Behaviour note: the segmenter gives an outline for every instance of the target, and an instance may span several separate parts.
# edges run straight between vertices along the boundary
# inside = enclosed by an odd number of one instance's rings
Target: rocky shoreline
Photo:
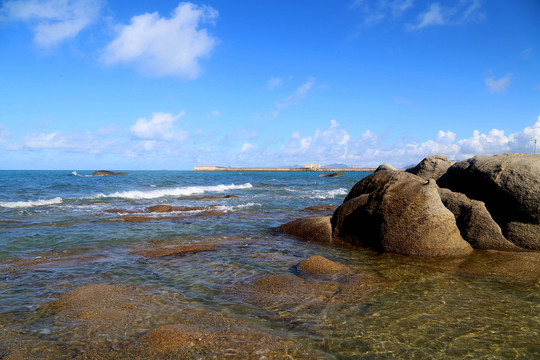
[[[333,244],[343,244],[367,247],[382,253],[388,252],[406,255],[433,256],[459,256],[471,254],[475,250],[512,250],[517,251],[540,250],[540,154],[501,154],[493,156],[477,156],[464,161],[452,162],[443,155],[433,155],[426,158],[417,165],[402,172],[384,163],[372,174],[358,182],[350,191],[342,205],[335,210],[332,216],[302,218],[278,227],[278,231],[291,234],[307,240]]]

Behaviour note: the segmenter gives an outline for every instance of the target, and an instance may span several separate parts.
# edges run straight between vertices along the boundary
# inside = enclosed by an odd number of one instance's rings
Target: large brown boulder
[[[433,179],[437,180],[443,175],[452,164],[445,155],[430,155],[422,160],[420,163],[413,167],[406,169],[407,172],[414,174],[426,180]]]
[[[517,249],[517,247],[506,239],[503,235],[500,226],[492,219],[483,202],[469,199],[466,195],[454,192],[448,189],[440,188],[439,192],[442,201],[446,208],[450,210],[455,216],[457,225],[463,238],[470,243],[473,248],[478,249]]]
[[[361,240],[366,234],[359,231],[358,226],[361,221],[362,212],[369,198],[369,194],[364,194],[353,198],[345,202],[336,209],[331,219],[331,221],[333,232],[333,238],[338,242],[342,242],[360,246],[362,242]]]
[[[438,181],[439,186],[463,193],[472,199],[483,201],[492,218],[500,225],[503,233],[511,242],[525,248],[540,250],[540,154],[502,154],[493,156],[477,156],[467,160],[458,162],[451,166],[447,171]]]
[[[371,193],[365,202],[362,198],[356,200],[359,206],[351,211],[352,206],[346,202],[336,210],[332,223],[336,225],[334,232],[335,237],[344,241],[352,239],[362,245],[368,246],[382,252],[391,252],[409,255],[434,256],[465,255],[472,252],[472,248],[461,236],[453,214],[442,203],[436,183],[432,180],[427,182],[413,174],[388,171],[379,171],[362,180],[363,185],[355,185],[356,190],[365,191],[372,189],[375,183],[379,183]]]
[[[285,224],[277,228],[277,231],[293,235],[305,240],[319,242],[328,243],[332,243],[332,229],[330,220],[332,216],[313,216],[295,220]]]

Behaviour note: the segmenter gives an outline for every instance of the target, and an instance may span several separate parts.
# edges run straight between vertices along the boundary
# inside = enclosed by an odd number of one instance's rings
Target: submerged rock
[[[315,255],[308,258],[304,260],[295,266],[295,269],[299,272],[304,274],[315,275],[334,275],[347,272],[348,268],[344,265],[330,260],[326,258],[321,256]]]
[[[325,211],[334,210],[338,207],[337,206],[331,205],[320,205],[318,206],[311,206],[304,209],[306,211]]]
[[[158,213],[170,212],[173,210],[173,206],[169,205],[155,205],[147,208],[147,212]]]
[[[141,250],[136,252],[139,255],[152,258],[170,256],[174,256],[200,252],[205,251],[214,250],[219,247],[216,245],[196,244],[194,245],[168,246],[158,248],[154,248]]]
[[[537,287],[540,285],[540,252],[528,251],[506,251],[489,250],[482,251],[468,258],[460,265],[456,271],[458,273],[463,273],[476,276],[496,278],[502,281],[529,283]]]

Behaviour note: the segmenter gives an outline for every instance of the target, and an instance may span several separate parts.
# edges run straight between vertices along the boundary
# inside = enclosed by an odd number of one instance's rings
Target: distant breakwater
[[[233,167],[211,166],[195,166],[194,169],[196,171],[254,171],[277,172],[374,172],[376,168],[312,168],[290,167]]]

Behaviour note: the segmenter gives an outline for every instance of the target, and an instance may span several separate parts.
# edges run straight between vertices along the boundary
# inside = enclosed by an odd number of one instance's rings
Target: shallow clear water
[[[308,206],[341,204],[349,189],[366,174],[351,173],[339,178],[325,178],[316,173],[134,171],[128,176],[89,177],[89,172],[43,171],[0,171],[0,358],[219,358],[298,358],[435,359],[490,358],[528,359],[540,356],[540,260],[535,253],[524,259],[532,264],[525,266],[523,258],[482,251],[464,259],[422,259],[375,253],[366,249],[334,247],[302,241],[273,231],[274,227],[296,218],[313,215],[329,215],[332,211],[305,211]],[[300,275],[293,266],[312,255],[320,255],[348,266],[349,273],[335,278]],[[167,213],[148,213],[148,206],[166,204],[178,207]],[[172,255],[154,256],[162,250],[181,249]],[[267,287],[265,280],[287,279]],[[222,198],[195,199],[203,195]]]

